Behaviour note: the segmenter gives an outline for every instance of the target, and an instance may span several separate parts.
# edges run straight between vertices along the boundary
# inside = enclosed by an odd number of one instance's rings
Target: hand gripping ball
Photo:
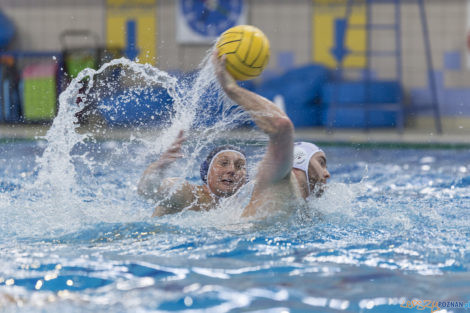
[[[226,67],[228,71],[235,79],[240,81],[252,79],[259,76],[269,61],[270,53],[270,48],[269,41],[262,31],[255,27],[250,25],[238,25],[227,30],[221,35],[217,42],[217,46],[219,56],[226,54]]]

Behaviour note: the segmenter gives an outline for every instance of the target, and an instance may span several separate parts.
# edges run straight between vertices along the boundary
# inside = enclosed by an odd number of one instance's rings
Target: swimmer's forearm
[[[249,112],[258,127],[270,136],[267,153],[260,164],[257,176],[257,187],[262,189],[287,177],[292,168],[293,156],[294,125],[285,113],[273,103],[267,99],[236,85],[236,87],[231,84],[227,84],[225,89],[228,96]]]
[[[149,165],[143,174],[138,184],[138,191],[139,195],[157,200],[159,193],[160,186],[163,179],[164,173],[168,166],[164,164],[159,160]]]
[[[213,61],[215,68],[215,73],[221,86],[229,98],[233,100],[251,115],[257,126],[271,137],[271,139],[282,139],[277,135],[281,135],[280,137],[293,136],[293,124],[284,112],[272,102],[265,98],[244,88],[240,87],[226,69],[226,56],[218,57],[218,52],[216,49],[213,54]]]
[[[228,97],[234,101],[250,114],[258,127],[263,131],[269,135],[275,135],[280,133],[293,132],[294,128],[292,123],[285,113],[271,101],[257,94],[236,85],[227,85],[224,89]]]
[[[180,178],[175,177],[158,179],[146,176],[148,177],[143,178],[142,184],[139,183],[139,194],[149,199],[151,199],[157,202],[159,206],[154,213],[158,210],[165,213],[161,215],[180,212],[184,208],[190,205],[194,200],[194,187]]]
[[[141,179],[138,185],[138,192],[139,194],[148,198],[157,198],[160,193],[159,190],[161,182],[164,178],[164,174],[171,164],[182,157],[181,148],[182,143],[185,141],[184,132],[181,130],[175,140],[172,144],[162,155],[159,160],[156,161],[149,165],[143,174]]]

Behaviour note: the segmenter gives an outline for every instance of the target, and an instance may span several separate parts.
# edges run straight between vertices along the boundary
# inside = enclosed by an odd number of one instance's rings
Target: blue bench
[[[322,120],[322,124],[328,127],[349,127],[353,128],[376,127],[395,127],[400,113],[402,100],[401,85],[395,81],[362,81],[360,82],[331,82],[324,85],[322,89],[322,105],[323,109]]]
[[[163,125],[168,122],[172,108],[173,101],[164,88],[148,88],[139,92],[133,91],[122,92],[103,98],[97,106],[99,112],[109,126],[150,126]]]
[[[313,64],[307,65],[295,68],[288,71],[282,75],[264,82],[254,90],[259,94],[271,100],[278,95],[282,96],[284,100],[286,113],[292,121],[295,127],[309,127],[321,125],[321,113],[322,109],[319,103],[321,94],[322,87],[329,79],[330,73],[324,66]]]

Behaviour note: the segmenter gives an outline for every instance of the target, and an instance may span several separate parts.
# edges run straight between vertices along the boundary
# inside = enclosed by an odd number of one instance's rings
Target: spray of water
[[[129,222],[147,219],[151,213],[143,200],[137,197],[135,187],[142,170],[151,162],[156,160],[161,152],[168,148],[181,130],[185,131],[187,140],[184,146],[184,159],[177,163],[169,174],[189,178],[196,173],[200,160],[209,148],[224,137],[224,132],[238,126],[249,118],[247,114],[233,105],[224,95],[213,74],[213,66],[210,58],[213,52],[209,50],[193,80],[179,79],[148,64],[139,64],[123,58],[110,61],[97,70],[85,69],[76,77],[60,95],[58,113],[46,135],[42,139],[45,145],[42,155],[36,158],[34,173],[30,175],[21,190],[25,197],[8,199],[10,206],[17,209],[16,215],[9,214],[7,230],[27,236],[38,234],[50,235],[77,230],[97,222]],[[131,101],[147,88],[156,86],[169,94],[172,104],[166,106],[165,118],[159,131],[153,132],[150,138],[139,131],[148,125],[141,123],[133,132],[129,141],[101,143],[94,138],[94,131],[82,131],[76,117],[88,105],[93,104],[95,108],[103,110],[120,110],[117,104]],[[113,178],[111,173],[125,166],[129,171],[129,177]],[[89,151],[92,144],[99,145],[98,157]],[[24,218],[32,219],[31,225],[25,226]],[[121,75],[111,75],[118,69]],[[214,121],[214,111],[220,118]],[[112,101],[101,101],[106,97]],[[155,117],[162,113],[155,112]]]
[[[148,221],[155,203],[147,203],[136,195],[136,186],[142,172],[149,163],[155,161],[173,142],[180,130],[185,132],[187,139],[183,147],[184,158],[171,167],[168,175],[196,180],[200,161],[211,147],[225,139],[226,132],[249,120],[249,116],[226,97],[216,80],[211,59],[212,51],[208,51],[196,75],[191,79],[179,79],[147,64],[138,64],[123,58],[106,63],[98,70],[86,69],[77,76],[60,96],[58,114],[44,138],[45,150],[36,161],[35,176],[24,187],[28,200],[13,200],[13,206],[21,207],[18,217],[9,223],[9,229],[20,230],[24,235],[43,234],[53,235],[79,230],[97,223]],[[148,136],[140,132],[145,123],[133,129],[131,138],[124,142],[111,141],[101,144],[95,140],[93,131],[80,131],[76,115],[92,102],[98,109],[119,111],[119,104],[133,101],[148,88],[155,86],[166,91],[171,99],[171,106],[166,106],[165,120],[158,132]],[[211,226],[221,227],[240,223],[240,215],[250,196],[252,185],[248,183],[235,198],[223,201],[216,210],[199,214],[185,212],[175,217],[171,216],[164,220],[170,223],[182,223],[188,226],[204,227]],[[338,214],[356,194],[344,185],[338,185],[320,201],[312,201],[311,212],[322,212],[331,218],[345,213]],[[260,156],[256,152],[248,158],[249,176],[253,177],[256,164]],[[254,132],[242,137],[245,146],[247,139],[266,140]],[[24,217],[32,218],[32,225],[25,226]],[[120,75],[110,75],[116,68],[120,70]],[[99,144],[99,149],[93,153],[93,144]],[[122,175],[124,167],[129,175]],[[106,97],[112,101],[103,101]]]

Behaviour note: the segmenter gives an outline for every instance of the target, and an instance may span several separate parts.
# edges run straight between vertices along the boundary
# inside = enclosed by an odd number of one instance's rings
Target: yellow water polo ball
[[[261,30],[251,25],[238,25],[227,30],[221,35],[217,42],[216,46],[218,50],[219,56],[226,54],[226,67],[228,71],[235,79],[240,81],[252,79],[260,75],[268,63],[270,56],[270,47],[269,40]]]

